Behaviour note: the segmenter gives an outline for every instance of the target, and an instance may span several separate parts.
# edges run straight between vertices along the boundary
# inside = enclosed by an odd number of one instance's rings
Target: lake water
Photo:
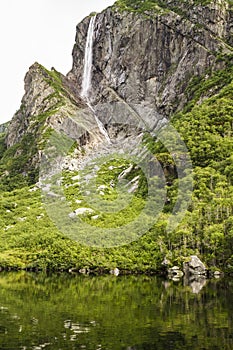
[[[55,274],[51,275],[21,272],[17,273],[1,272],[0,277],[0,349],[17,350],[17,349],[52,350],[86,349],[91,350],[109,350],[190,349],[194,350],[208,349],[212,350],[221,349],[233,349],[233,281],[225,279],[205,282],[201,284],[194,282],[190,285],[185,285],[184,281],[165,281],[155,277],[139,276],[105,276],[95,277],[65,274]]]

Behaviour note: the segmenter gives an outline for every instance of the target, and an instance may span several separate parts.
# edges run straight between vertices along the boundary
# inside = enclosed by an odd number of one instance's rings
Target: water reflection
[[[184,276],[184,286],[189,286],[192,292],[192,293],[196,294],[200,293],[201,290],[206,286],[208,281],[205,277],[201,276],[192,276],[189,278],[185,278]]]
[[[141,276],[137,277],[105,276],[97,277],[62,274],[49,275],[20,272],[22,273],[0,273],[0,349],[49,350],[66,350],[73,349],[104,350],[192,349],[233,349],[232,302],[233,282],[225,280],[209,281],[202,279],[189,281],[183,280],[179,282],[169,281],[163,281],[154,277]]]

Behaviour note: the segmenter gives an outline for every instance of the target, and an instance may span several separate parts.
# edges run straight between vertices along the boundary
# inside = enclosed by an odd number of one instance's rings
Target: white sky
[[[11,119],[16,110],[19,109],[21,99],[24,93],[24,77],[30,65],[37,61],[49,69],[53,66],[59,71],[65,74],[71,69],[72,63],[72,58],[71,54],[75,39],[76,30],[76,26],[82,19],[93,11],[100,11],[116,2],[113,0],[0,0],[0,103],[0,124]]]

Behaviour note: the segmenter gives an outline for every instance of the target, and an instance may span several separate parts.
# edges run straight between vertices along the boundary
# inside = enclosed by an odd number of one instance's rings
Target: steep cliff
[[[230,4],[225,0],[207,1],[203,5],[198,0],[191,3],[172,1],[116,1],[115,5],[96,15],[93,34],[92,75],[89,98],[97,116],[106,127],[113,138],[129,124],[140,127],[142,120],[147,129],[151,130],[159,121],[168,118],[178,110],[182,109],[193,97],[188,88],[193,79],[205,75],[207,79],[214,72],[226,66],[225,58],[232,54],[232,10]],[[25,92],[20,109],[13,118],[8,129],[5,142],[8,149],[25,139],[24,144],[36,144],[37,151],[31,151],[31,146],[26,150],[28,165],[38,166],[44,137],[48,128],[65,131],[67,135],[77,139],[83,133],[89,135],[90,128],[84,123],[82,132],[77,131],[84,120],[89,120],[91,125],[96,125],[95,132],[101,136],[92,111],[85,104],[80,97],[84,68],[84,56],[90,17],[86,17],[77,27],[76,40],[73,50],[73,67],[66,77],[54,70],[50,72],[38,64],[33,64],[25,78]],[[211,95],[212,91],[204,91],[202,98]],[[79,118],[72,122],[72,117],[78,113]],[[23,152],[20,145],[17,149],[17,155]],[[81,109],[85,115],[82,119]]]
[[[187,101],[185,91],[192,77],[203,75],[207,70],[212,71],[225,66],[216,59],[219,54],[231,53],[232,49],[228,44],[232,39],[232,12],[229,8],[229,4],[225,1],[214,1],[204,6],[190,3],[173,1],[161,2],[162,7],[151,8],[142,12],[141,8],[143,3],[139,1],[139,12],[135,7],[135,1],[117,1],[115,6],[97,15],[95,29],[93,56],[93,82],[91,98],[93,104],[123,100],[133,106],[138,104],[152,108],[154,113],[159,117],[164,116],[168,117],[178,109],[182,108]],[[80,90],[83,70],[83,61],[86,35],[90,18],[88,17],[77,26],[76,42],[73,51],[73,66],[68,78],[74,82],[79,92]],[[126,3],[132,3],[132,6],[122,6]]]

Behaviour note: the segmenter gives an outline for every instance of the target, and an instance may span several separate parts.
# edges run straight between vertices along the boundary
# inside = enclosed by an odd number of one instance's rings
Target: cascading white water
[[[87,36],[86,43],[85,52],[84,63],[84,67],[82,83],[81,97],[88,99],[88,95],[91,85],[92,62],[93,58],[93,46],[94,28],[96,16],[92,16],[90,20]]]
[[[92,69],[93,55],[93,45],[94,29],[96,16],[92,16],[90,21],[87,36],[85,51],[84,63],[84,67],[82,83],[81,97],[86,100],[88,106],[92,111],[94,114],[98,127],[100,131],[104,136],[108,143],[112,143],[109,137],[107,132],[102,123],[96,115],[94,110],[89,100],[89,93],[91,86]]]

